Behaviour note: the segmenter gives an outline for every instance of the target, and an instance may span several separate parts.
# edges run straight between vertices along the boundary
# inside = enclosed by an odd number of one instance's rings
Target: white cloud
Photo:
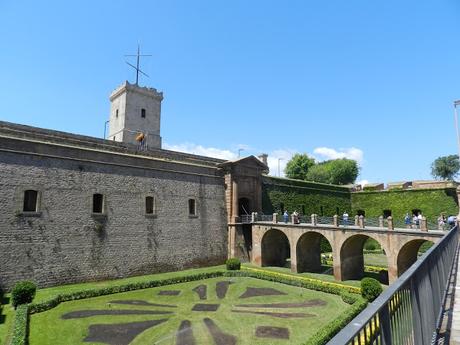
[[[201,145],[190,143],[172,144],[164,143],[163,148],[169,150],[182,152],[228,160],[234,160],[238,158],[238,149],[242,149],[241,154],[242,157],[253,154],[256,156],[263,152],[255,152],[254,149],[247,145],[241,144],[234,147],[234,149],[224,149],[212,147],[205,147]],[[363,151],[354,147],[350,148],[336,150],[331,148],[324,147],[314,148],[314,155],[309,155],[319,161],[331,159],[344,158],[354,159],[360,164],[363,160]],[[290,149],[279,149],[269,152],[264,152],[268,154],[268,164],[270,171],[270,175],[285,177],[284,170],[288,161],[292,158],[293,155],[299,152],[298,150]],[[368,183],[368,181],[364,180],[362,182]]]
[[[168,144],[164,142],[163,147],[164,149],[199,155],[216,158],[227,160],[233,160],[237,158],[237,153],[233,152],[229,150],[216,148],[212,147],[204,147],[204,146],[191,143],[185,143],[173,145]]]
[[[363,159],[363,151],[360,149],[352,147],[350,148],[343,148],[336,150],[332,148],[324,147],[315,148],[313,152],[318,161],[336,159],[346,158],[355,160],[359,163],[362,163]]]
[[[363,187],[368,184],[369,184],[369,181],[364,179],[363,180],[357,181],[356,184],[359,184]]]
[[[234,160],[238,158],[238,149],[242,149],[241,154],[242,157],[252,154],[257,156],[263,152],[250,152],[254,150],[254,149],[247,145],[241,144],[234,147],[234,150],[211,147],[205,147],[201,145],[190,143],[172,144],[164,143],[163,148],[168,150],[194,154],[199,155],[227,160]],[[278,163],[279,165],[280,176],[284,176],[284,170],[287,163],[297,151],[290,149],[280,149],[269,152],[264,152],[268,154],[268,165],[270,170],[270,174],[274,176],[278,176]]]

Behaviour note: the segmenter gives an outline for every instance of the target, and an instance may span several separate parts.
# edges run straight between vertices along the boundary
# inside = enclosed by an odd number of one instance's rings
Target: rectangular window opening
[[[143,107],[141,110],[141,117],[144,118],[146,117],[146,111]]]
[[[24,196],[23,211],[26,212],[37,212],[38,200],[38,192],[34,190],[27,190],[24,192]]]
[[[93,197],[93,207],[92,209],[93,213],[97,213],[101,214],[103,213],[103,209],[104,197],[102,194],[94,194]]]
[[[188,203],[189,211],[189,215],[196,215],[196,203],[194,199],[189,199]]]
[[[145,210],[146,214],[154,214],[154,208],[155,210],[154,203],[154,198],[151,196],[147,196],[145,200],[145,205],[146,209]]]

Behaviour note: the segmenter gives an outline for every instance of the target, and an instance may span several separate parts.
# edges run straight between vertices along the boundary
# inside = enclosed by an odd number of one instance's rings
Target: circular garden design
[[[207,344],[223,345],[246,344],[301,344],[322,327],[342,313],[348,306],[339,296],[278,283],[253,278],[233,277],[220,277],[183,283],[61,303],[57,307],[44,312],[31,315],[29,343],[33,345],[38,344],[104,344],[115,345],[158,344],[190,345]]]

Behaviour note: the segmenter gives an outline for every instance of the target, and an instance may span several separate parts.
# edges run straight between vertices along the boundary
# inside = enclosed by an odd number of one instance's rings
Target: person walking
[[[285,223],[287,224],[289,220],[289,215],[287,210],[285,210],[283,216],[284,223]]]

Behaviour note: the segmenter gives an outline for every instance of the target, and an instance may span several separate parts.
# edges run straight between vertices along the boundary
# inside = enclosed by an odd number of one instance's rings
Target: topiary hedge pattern
[[[383,290],[381,285],[379,281],[373,278],[370,278],[366,277],[361,280],[361,293],[362,297],[371,302],[375,300],[382,292]]]
[[[14,286],[11,292],[12,304],[15,308],[19,305],[31,303],[35,295],[36,291],[36,284],[32,282],[28,281],[20,281]]]
[[[237,258],[231,258],[226,261],[226,266],[227,270],[240,270],[241,268],[241,263],[239,259]]]
[[[180,283],[218,277],[248,277],[282,283],[289,285],[340,295],[343,301],[349,304],[352,304],[350,308],[340,316],[313,336],[314,341],[309,340],[307,344],[324,344],[321,341],[330,339],[345,325],[367,305],[367,302],[355,293],[359,291],[359,288],[328,282],[321,283],[304,277],[288,277],[284,274],[260,270],[248,271],[224,271],[218,270],[216,271],[166,279],[124,284],[107,288],[83,290],[66,294],[60,294],[49,300],[40,303],[26,304],[19,305],[16,311],[14,325],[14,330],[11,345],[23,345],[27,344],[28,314],[43,312],[53,308],[63,302],[88,298],[117,293]]]

